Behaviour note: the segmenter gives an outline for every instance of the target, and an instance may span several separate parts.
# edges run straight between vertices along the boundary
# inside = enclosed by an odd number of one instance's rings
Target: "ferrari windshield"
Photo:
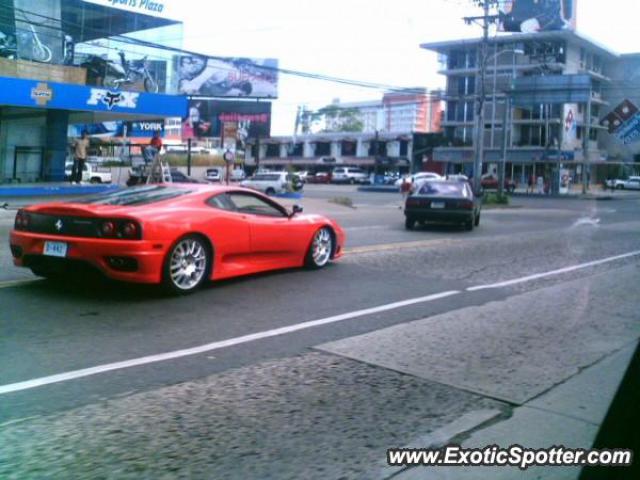
[[[80,203],[102,205],[144,205],[175,198],[191,193],[191,190],[161,185],[150,185],[148,186],[134,187],[94,196],[80,201],[75,202]]]

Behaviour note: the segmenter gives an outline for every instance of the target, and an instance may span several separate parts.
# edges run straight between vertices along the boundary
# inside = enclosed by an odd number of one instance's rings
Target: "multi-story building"
[[[397,91],[385,93],[382,100],[386,131],[402,131],[426,133],[432,133],[440,131],[440,126],[442,107],[442,101],[439,93],[429,93],[423,88],[412,88],[405,91]]]
[[[442,115],[442,102],[439,92],[429,92],[424,88],[411,88],[404,91],[385,92],[381,100],[341,103],[335,100],[332,105],[345,110],[351,110],[358,121],[362,122],[362,133],[387,132],[407,132],[430,133],[439,132],[441,128],[440,123]],[[325,119],[324,130],[329,131],[340,131],[344,120],[339,117]]]
[[[495,171],[502,158],[503,140],[506,131],[506,174],[524,182],[530,175],[550,174],[562,168],[578,181],[585,159],[594,181],[609,173],[613,160],[631,162],[638,159],[640,143],[622,144],[600,121],[624,99],[640,105],[640,59],[638,55],[620,55],[569,30],[560,31],[498,36],[490,39],[484,62],[486,67],[484,79],[485,95],[483,132],[484,136],[484,171]],[[448,164],[448,171],[464,170],[469,174],[473,168],[476,125],[476,102],[480,88],[481,39],[425,43],[420,47],[439,53],[440,73],[446,76],[445,112],[442,124],[447,145],[434,150],[434,159]],[[590,94],[588,102],[566,101],[553,103],[519,102],[513,86],[524,77],[542,77],[582,75]],[[534,86],[527,94],[535,100],[537,93]],[[513,100],[511,108],[507,108],[507,95]],[[586,118],[588,108],[592,118]]]

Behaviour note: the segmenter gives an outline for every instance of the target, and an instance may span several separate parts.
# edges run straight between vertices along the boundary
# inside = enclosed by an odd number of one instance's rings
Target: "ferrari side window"
[[[235,206],[236,211],[243,213],[276,217],[282,217],[286,215],[283,212],[275,206],[254,195],[242,192],[244,193],[229,193],[228,197]]]
[[[207,200],[207,204],[215,208],[222,209],[220,210],[235,211],[236,208],[232,201],[228,198],[227,194],[223,193],[215,196]]]

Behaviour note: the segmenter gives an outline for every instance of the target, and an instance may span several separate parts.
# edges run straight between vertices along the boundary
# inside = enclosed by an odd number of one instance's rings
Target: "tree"
[[[343,108],[337,105],[328,105],[311,114],[311,123],[315,125],[323,125],[319,132],[362,132],[364,126],[362,121],[359,117],[359,111],[354,108]]]

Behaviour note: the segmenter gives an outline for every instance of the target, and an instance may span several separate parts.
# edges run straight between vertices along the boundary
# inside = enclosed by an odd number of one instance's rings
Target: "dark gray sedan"
[[[414,228],[416,222],[460,223],[464,225],[467,230],[472,230],[474,226],[478,226],[480,221],[481,199],[474,194],[470,185],[466,182],[439,180],[430,180],[419,184],[418,189],[407,198],[405,206],[405,227],[410,230]]]

